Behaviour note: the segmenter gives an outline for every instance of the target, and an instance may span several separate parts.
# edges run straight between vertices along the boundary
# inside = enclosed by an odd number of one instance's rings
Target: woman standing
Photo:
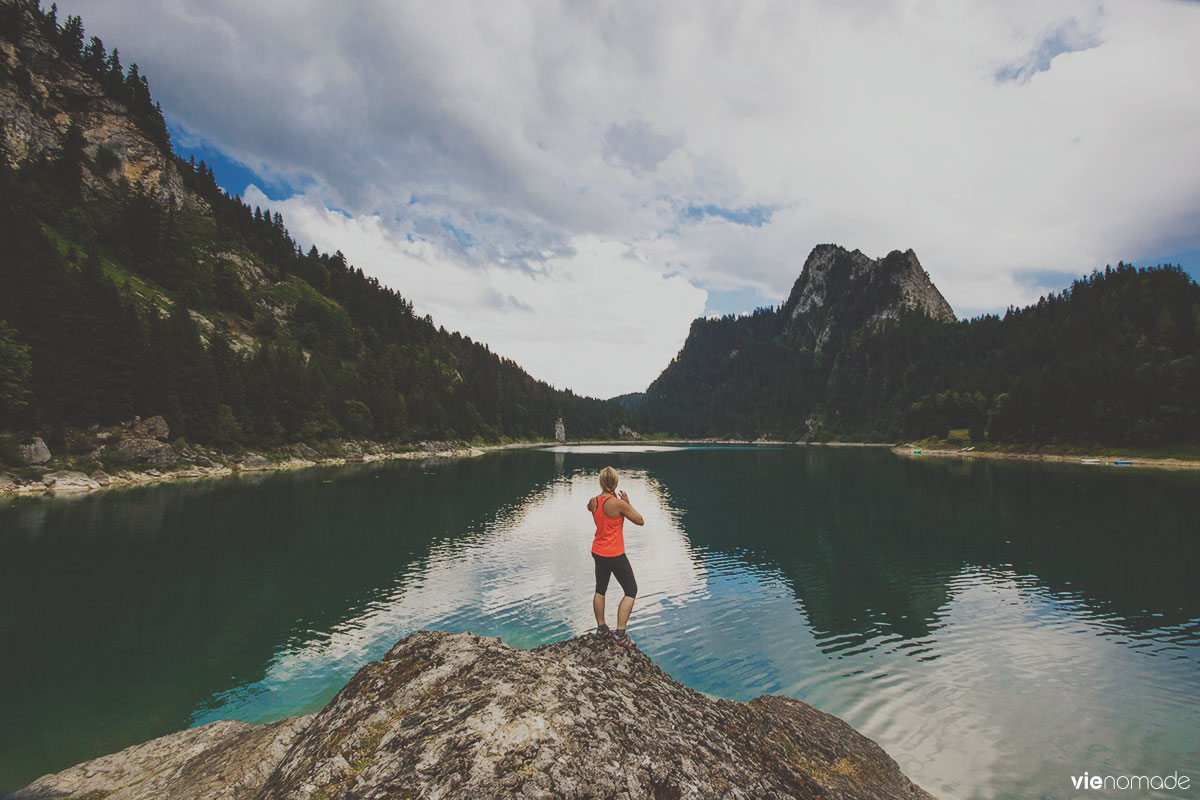
[[[594,519],[596,528],[592,551],[595,567],[596,582],[593,606],[597,624],[597,634],[603,639],[612,639],[624,647],[631,648],[635,645],[626,633],[626,627],[637,592],[637,584],[630,564],[625,552],[623,537],[623,523],[626,518],[640,527],[645,523],[642,515],[629,503],[627,494],[623,491],[617,494],[618,475],[610,465],[601,471],[599,478],[602,494],[589,500],[587,507]],[[616,633],[608,628],[605,619],[605,596],[610,578],[615,575],[624,593],[618,608]]]

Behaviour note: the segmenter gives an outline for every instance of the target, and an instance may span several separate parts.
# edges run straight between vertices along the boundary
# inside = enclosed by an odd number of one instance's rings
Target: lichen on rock
[[[13,797],[26,800],[111,791],[110,800],[255,797],[261,800],[406,797],[537,798],[928,798],[880,747],[837,718],[791,698],[770,696],[744,703],[709,698],[674,681],[643,653],[585,636],[525,651],[476,635],[421,631],[400,641],[379,661],[365,665],[320,713],[252,728],[228,721],[182,732],[40,779]]]

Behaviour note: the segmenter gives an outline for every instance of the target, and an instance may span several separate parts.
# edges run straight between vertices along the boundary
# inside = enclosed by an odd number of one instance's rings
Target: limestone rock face
[[[912,250],[892,252],[883,258],[871,259],[858,250],[850,252],[837,245],[818,245],[811,252],[782,310],[789,329],[821,350],[839,334],[847,335],[886,319],[896,319],[909,310],[922,313],[936,321],[953,322],[955,318],[952,308],[933,284]]]
[[[115,451],[119,457],[139,465],[162,469],[168,468],[179,461],[179,456],[171,446],[153,439],[143,438],[124,439],[116,446]]]
[[[85,491],[99,488],[100,484],[84,473],[76,471],[63,470],[44,475],[42,480],[45,486],[56,491]]]
[[[0,80],[0,141],[15,167],[57,157],[62,152],[72,121],[78,125],[84,141],[84,154],[91,163],[83,172],[83,192],[90,200],[111,198],[123,182],[170,207],[201,207],[204,202],[185,189],[180,173],[167,154],[140,129],[127,109],[104,94],[98,82],[75,64],[63,59],[52,45],[37,31],[30,15],[25,32],[17,41],[0,40],[0,74],[18,76],[17,80]]]
[[[909,781],[881,748],[836,718],[791,698],[763,697],[746,704],[708,698],[675,682],[646,656],[589,635],[525,651],[479,636],[422,631],[399,642],[379,661],[366,665],[317,715],[249,729],[226,721],[174,735],[41,779],[15,796],[23,800],[86,795],[124,786],[106,800],[245,796],[263,800],[333,798],[817,798],[913,800],[930,796]],[[253,779],[245,776],[251,763],[259,764]]]
[[[555,428],[555,440],[559,443],[565,443],[566,439],[565,426],[562,416],[556,419]]]
[[[24,444],[20,444],[18,447],[21,460],[30,465],[42,464],[50,460],[51,454],[45,442],[39,437],[34,437],[31,442]]]

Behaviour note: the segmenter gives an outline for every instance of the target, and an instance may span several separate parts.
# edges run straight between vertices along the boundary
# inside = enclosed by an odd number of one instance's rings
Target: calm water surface
[[[884,746],[913,780],[943,798],[1072,798],[1072,774],[1181,774],[1200,784],[1200,475],[1065,465],[902,459],[882,451],[786,448],[566,448],[493,454],[468,461],[369,465],[154,487],[59,500],[23,499],[0,504],[0,795],[45,773],[185,727],[228,717],[256,723],[321,708],[358,668],[416,629],[471,630],[526,648],[581,633],[591,628],[591,520],[584,507],[602,466],[612,463],[647,525],[627,528],[627,547],[641,589],[630,630],[639,645],[675,678],[702,692],[743,701],[765,693],[792,695],[841,717]]]

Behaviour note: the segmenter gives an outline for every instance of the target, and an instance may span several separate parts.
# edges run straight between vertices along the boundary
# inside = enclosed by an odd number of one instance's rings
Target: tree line
[[[918,312],[853,333],[838,347],[817,351],[790,338],[782,310],[764,307],[750,316],[696,321],[681,353],[648,390],[637,414],[637,425],[686,435],[894,441],[948,436],[957,430],[965,441],[1025,444],[1171,445],[1200,443],[1200,287],[1177,266],[1138,267],[1122,263],[1076,280],[1063,292],[1049,294],[1028,307],[953,323],[936,323]]]
[[[168,207],[126,185],[104,202],[84,202],[79,188],[83,171],[103,171],[73,125],[56,159],[20,166],[0,164],[0,385],[0,429],[61,432],[67,428],[162,413],[177,436],[225,446],[266,445],[349,436],[381,440],[549,438],[560,415],[572,437],[610,436],[626,416],[623,407],[550,387],[481,344],[415,314],[411,302],[335,254],[303,251],[290,236],[279,213],[253,207],[219,189],[210,165],[172,156],[166,138],[159,142],[205,210]],[[144,77],[133,66],[117,86],[118,57],[114,49],[102,71],[95,69],[102,44],[82,47],[82,23],[75,16],[58,25],[54,10],[6,1],[0,19],[0,35],[13,36],[15,6],[35,8],[43,35],[96,79],[114,100],[154,110]]]

